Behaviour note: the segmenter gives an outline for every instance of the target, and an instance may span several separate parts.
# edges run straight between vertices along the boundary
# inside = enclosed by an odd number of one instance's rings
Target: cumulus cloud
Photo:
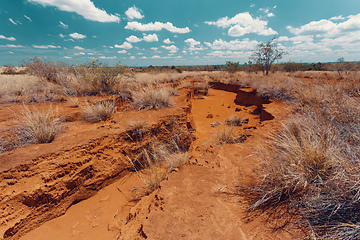
[[[200,42],[195,40],[196,39],[190,38],[183,41],[189,46],[188,50],[191,51],[198,51],[205,50],[205,48],[204,47],[200,45]]]
[[[79,46],[75,46],[74,49],[79,50],[85,50],[85,49]]]
[[[142,41],[142,39],[137,37],[133,35],[129,36],[127,39],[126,37],[127,42],[135,43],[138,42]]]
[[[13,37],[5,37],[4,35],[0,35],[0,39],[3,39],[11,41],[14,41],[17,40]]]
[[[74,32],[76,33],[69,34],[70,37],[74,39],[82,39],[86,38],[86,35],[81,34]]]
[[[52,49],[61,48],[60,46],[48,45],[31,45],[35,48],[42,49],[50,49],[48,48]]]
[[[158,38],[156,34],[155,33],[153,34],[149,34],[144,36],[143,39],[144,41],[149,42],[157,42],[158,40]]]
[[[169,53],[175,53],[180,49],[178,48],[174,45],[168,46],[163,46],[165,45],[161,46],[163,48],[169,51]]]
[[[131,21],[133,22],[128,22],[126,26],[125,25],[125,29],[128,29],[136,31],[159,31],[164,29],[169,31],[173,33],[186,33],[190,32],[190,29],[187,27],[183,28],[179,28],[175,27],[172,23],[169,22],[165,23],[159,22],[143,24],[136,21]]]
[[[121,54],[126,54],[128,52],[125,50],[121,50],[117,52]]]
[[[40,4],[44,6],[54,6],[61,10],[62,11],[75,12],[80,15],[84,17],[86,19],[99,22],[119,22],[120,18],[119,17],[115,15],[109,14],[104,10],[102,10],[98,8],[96,8],[93,2],[89,0],[28,0],[29,2],[36,3]]]
[[[117,44],[113,47],[118,48],[130,49],[134,47],[128,42],[125,42],[121,45],[117,45]]]
[[[135,6],[131,7],[125,12],[126,17],[131,20],[136,19],[140,19],[144,18],[144,15],[141,14],[141,10],[137,8]]]
[[[334,36],[339,36],[345,34],[349,32],[360,31],[360,14],[352,15],[348,16],[346,21],[338,22],[340,23],[335,23],[331,20],[341,20],[341,16],[334,17],[330,20],[322,19],[318,21],[313,21],[297,28],[291,26],[287,26],[287,29],[292,33],[298,35],[313,35]]]
[[[68,25],[67,25],[61,21],[60,20],[60,25],[59,26],[66,29],[68,28]]]
[[[175,42],[173,42],[168,38],[166,39],[165,39],[162,41],[166,44],[171,44]]]
[[[212,43],[208,42],[205,42],[205,46],[206,45],[212,49],[215,50],[251,50],[255,48],[258,43],[256,40],[251,40],[251,41],[247,38],[244,39],[240,41],[238,39],[230,41],[225,41],[221,39],[216,40]]]
[[[231,18],[227,17],[227,16],[219,19],[215,22],[213,21],[206,21],[205,24],[212,25],[223,28],[229,28],[228,33],[229,36],[237,37],[245,35],[245,34],[254,33],[265,36],[277,34],[277,32],[271,28],[267,27],[267,21],[257,18],[253,18],[248,12],[243,12],[245,13],[240,13]]]
[[[194,45],[199,45],[200,43],[200,42],[193,39],[194,38],[188,38],[190,39],[185,39],[187,40],[183,41],[189,45],[196,46]]]

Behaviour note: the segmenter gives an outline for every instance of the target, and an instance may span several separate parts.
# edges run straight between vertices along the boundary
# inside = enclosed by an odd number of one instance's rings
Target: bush
[[[30,59],[30,62],[25,64],[25,66],[27,70],[30,74],[38,77],[43,80],[53,83],[60,83],[58,73],[59,75],[60,70],[60,66],[56,64],[49,61],[44,61],[37,57],[33,57],[35,58]]]

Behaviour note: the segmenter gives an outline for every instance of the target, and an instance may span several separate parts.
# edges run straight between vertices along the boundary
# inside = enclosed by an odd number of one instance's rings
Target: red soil
[[[210,89],[209,94],[203,98],[190,99],[186,96],[187,90],[182,90],[179,97],[174,97],[176,104],[174,108],[146,111],[119,111],[108,121],[94,124],[86,123],[79,118],[80,110],[72,108],[63,103],[58,103],[61,114],[75,116],[73,121],[68,123],[68,129],[54,143],[28,146],[0,155],[0,190],[0,204],[1,212],[0,235],[7,239],[177,239],[291,239],[290,235],[283,232],[273,232],[265,227],[263,220],[259,218],[249,222],[248,216],[244,212],[246,206],[239,195],[235,194],[236,186],[252,179],[253,173],[251,169],[256,160],[253,153],[257,144],[262,141],[261,136],[279,125],[279,121],[285,118],[289,109],[284,103],[273,101],[239,105],[238,96],[249,90],[226,91]],[[172,115],[194,131],[197,139],[191,144],[190,165],[184,165],[170,173],[168,179],[163,181],[159,189],[147,196],[139,197],[133,189],[143,188],[144,184],[138,174],[134,173],[127,157],[131,158],[136,154],[136,150],[151,139],[145,139],[141,142],[135,144],[127,140],[125,132],[131,121],[138,119],[146,120],[154,135],[164,139],[169,137],[168,125]],[[236,113],[245,119],[249,119],[248,123],[234,129],[245,132],[248,136],[247,140],[242,144],[216,145],[212,133],[224,127],[225,120]],[[11,115],[5,114],[0,120],[0,124],[11,125],[8,121]],[[213,127],[209,126],[214,122],[220,122],[221,126]],[[267,112],[273,117],[264,116]],[[9,105],[12,109],[20,107]],[[189,138],[183,140],[190,142]]]

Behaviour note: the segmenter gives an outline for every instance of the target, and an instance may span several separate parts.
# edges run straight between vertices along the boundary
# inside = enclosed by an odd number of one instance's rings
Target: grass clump
[[[225,125],[234,126],[243,126],[241,125],[245,122],[244,121],[240,116],[236,115],[232,115],[230,118],[225,121]]]
[[[245,141],[247,136],[242,132],[238,132],[234,131],[234,128],[227,128],[225,127],[220,130],[215,132],[214,135],[214,137],[216,144],[221,145],[228,144],[241,143]]]
[[[20,142],[35,143],[50,143],[61,133],[63,129],[63,125],[61,119],[57,117],[55,117],[53,112],[51,109],[47,111],[41,111],[39,110],[31,111],[25,106],[20,113],[16,117],[18,126],[16,127],[15,132],[18,137]]]
[[[173,106],[173,102],[171,99],[172,90],[171,92],[168,88],[146,88],[141,90],[132,92],[133,103],[133,107],[138,110],[143,110],[158,109],[167,107],[171,107]]]
[[[127,131],[128,136],[130,137],[132,141],[138,141],[142,139],[143,137],[148,131],[146,128],[146,122],[142,121],[132,121]]]
[[[84,119],[89,122],[98,122],[107,120],[112,114],[116,112],[116,104],[115,100],[103,100],[105,101],[101,101],[94,104],[88,104],[84,106]]]

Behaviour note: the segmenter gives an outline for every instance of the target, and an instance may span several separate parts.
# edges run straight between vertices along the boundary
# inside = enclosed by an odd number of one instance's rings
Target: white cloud
[[[0,45],[0,47],[4,47],[15,48],[22,48],[26,46],[21,45],[7,44],[5,45]]]
[[[251,8],[255,7],[255,4],[251,4],[250,6]]]
[[[349,33],[349,32],[360,31],[360,14],[352,15],[348,16],[346,21],[338,22],[340,23],[335,23],[331,20],[341,20],[341,16],[334,17],[330,20],[322,19],[318,21],[313,21],[297,28],[290,26],[286,28],[292,33],[298,35],[311,35],[330,36],[334,37],[335,36],[340,36]]]
[[[140,58],[142,59],[149,59],[145,56],[144,56],[142,57]]]
[[[188,27],[184,28],[178,28],[174,26],[173,25],[173,24],[169,22],[165,23],[158,22],[145,24],[140,23],[136,21],[131,21],[133,22],[128,22],[124,29],[127,29],[141,31],[159,31],[164,29],[169,31],[173,33],[186,33],[190,32],[190,29]]]
[[[60,34],[59,33],[59,37],[64,38],[65,36],[66,35]]]
[[[228,42],[221,39],[215,40],[213,43],[205,42],[205,46],[206,45],[212,49],[215,50],[251,50],[255,48],[258,43],[256,40],[251,40],[251,41],[247,38],[246,38],[242,40],[241,41],[237,39]]]
[[[60,46],[48,45],[31,45],[35,48],[42,49],[50,49],[48,48],[52,49],[61,48]]]
[[[125,42],[121,45],[117,45],[117,44],[113,47],[118,48],[130,49],[134,47],[128,42]]]
[[[29,2],[38,3],[44,6],[54,6],[63,11],[74,12],[82,16],[86,19],[99,22],[119,22],[120,18],[119,17],[115,15],[109,14],[104,10],[102,10],[98,8],[96,8],[93,2],[89,0],[28,0]]]
[[[129,42],[134,43],[142,41],[142,39],[137,37],[133,35],[132,35],[127,38],[125,39]]]
[[[74,39],[82,39],[86,38],[86,35],[80,34],[75,32],[75,33],[70,34],[69,36]]]
[[[178,48],[174,45],[168,46],[163,46],[165,45],[161,46],[163,48],[167,50],[171,53],[175,53],[180,49]]]
[[[191,46],[199,45],[200,43],[200,42],[193,39],[194,38],[188,38],[190,39],[186,39],[184,42]]]
[[[85,49],[79,46],[75,46],[74,49],[81,50],[85,50]]]
[[[196,39],[190,38],[188,39],[187,39],[183,42],[187,43],[188,47],[189,46],[188,50],[191,51],[198,51],[205,50],[205,48],[204,47],[200,45],[200,42],[195,40]]]
[[[150,49],[154,50],[155,51],[159,50],[158,49],[157,47],[151,47]]]
[[[59,26],[66,29],[68,28],[68,25],[64,24],[61,20],[60,22],[60,25]]]
[[[162,41],[166,44],[171,44],[175,42],[173,42],[168,38]]]
[[[63,56],[63,58],[68,59],[72,59],[72,57],[67,56]]]
[[[156,59],[160,59],[161,57],[157,55],[155,55],[150,58]]]
[[[278,41],[289,41],[290,39],[286,36],[280,36],[278,39]]]
[[[126,54],[128,52],[125,50],[121,50],[117,52],[121,54]]]
[[[144,41],[149,42],[157,42],[158,40],[158,38],[156,34],[155,33],[153,34],[145,35],[143,38]]]
[[[135,56],[131,56],[130,59],[135,59]]]
[[[17,40],[13,37],[5,37],[4,35],[0,35],[0,39],[5,39],[10,41],[14,41]]]
[[[336,16],[329,19],[331,20],[341,20],[346,19],[341,15],[340,16]]]
[[[33,20],[29,17],[25,15],[23,16],[30,21],[31,23],[32,21]]]
[[[110,57],[101,56],[98,58],[103,59],[115,59],[118,57],[114,56]]]
[[[141,19],[145,17],[141,14],[141,10],[137,8],[134,6],[132,7],[130,7],[125,13],[128,18],[128,19],[132,20],[136,18],[137,19]]]
[[[236,51],[232,51],[228,50],[229,51],[214,51],[207,54],[208,56],[218,58],[224,58],[229,59],[234,58],[239,59],[239,57],[245,58],[246,59],[250,57],[251,53],[247,52]]]
[[[229,36],[237,37],[242,36],[249,33],[255,33],[259,35],[265,35],[265,36],[277,34],[277,32],[271,28],[267,28],[267,21],[256,18],[255,19],[247,12],[243,12],[245,13],[240,13],[231,18],[225,17],[218,19],[216,22],[212,21],[206,21],[205,23],[209,25],[214,25],[218,27],[225,28],[229,28],[228,33]]]
[[[12,19],[12,18],[9,18],[9,21],[15,25],[19,24]]]

